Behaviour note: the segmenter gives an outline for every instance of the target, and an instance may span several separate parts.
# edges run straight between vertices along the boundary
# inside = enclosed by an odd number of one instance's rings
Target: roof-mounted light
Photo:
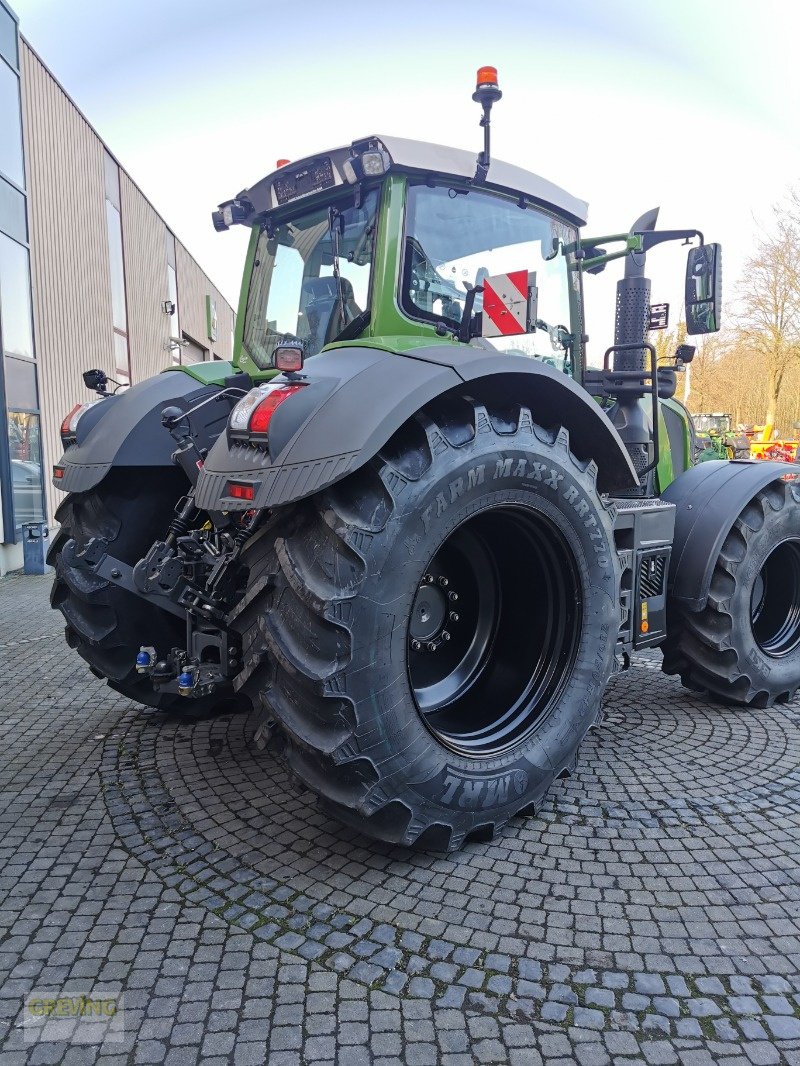
[[[490,151],[490,132],[491,110],[493,105],[503,97],[498,82],[497,69],[491,65],[478,68],[476,80],[476,88],[471,99],[481,104],[482,110],[482,116],[480,124],[484,132],[484,144],[483,151],[478,154],[476,171],[472,180],[474,184],[481,184],[486,181],[491,160]]]
[[[215,229],[219,232],[229,229],[232,225],[245,223],[250,215],[250,205],[235,199],[220,204],[217,211],[212,212],[212,221]]]
[[[498,87],[498,80],[497,69],[492,66],[483,66],[478,69],[476,81],[476,90],[484,85]]]
[[[355,154],[343,163],[343,172],[346,179],[351,185],[366,179],[381,176],[389,169],[391,163],[390,155],[383,149],[370,149],[361,153]]]

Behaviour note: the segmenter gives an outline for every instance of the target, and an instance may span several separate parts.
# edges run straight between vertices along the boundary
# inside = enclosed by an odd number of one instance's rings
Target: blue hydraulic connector
[[[186,696],[191,695],[194,687],[194,676],[192,672],[188,671],[184,671],[177,677],[178,688],[179,694]]]
[[[136,670],[140,673],[148,673],[155,661],[155,649],[151,647],[146,647],[142,646],[136,657]]]

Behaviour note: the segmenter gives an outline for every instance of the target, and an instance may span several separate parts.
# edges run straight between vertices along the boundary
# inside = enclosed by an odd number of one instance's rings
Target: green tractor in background
[[[661,646],[664,670],[716,700],[757,707],[791,699],[800,686],[800,491],[781,463],[693,462],[690,415],[674,398],[676,375],[693,352],[682,348],[674,367],[659,367],[648,334],[650,290],[644,266],[647,252],[664,241],[691,241],[685,282],[688,334],[718,330],[721,251],[694,230],[657,230],[654,210],[623,233],[592,239],[582,235],[587,205],[544,179],[490,157],[490,114],[500,95],[494,68],[481,68],[474,97],[483,107],[484,146],[480,154],[377,135],[282,167],[214,212],[215,228],[251,227],[232,362],[177,367],[111,397],[99,370],[84,376],[102,397],[75,414],[64,427],[65,454],[54,470],[55,484],[67,491],[50,557],[56,569],[52,601],[65,617],[67,639],[100,678],[131,699],[164,709],[210,707],[236,700],[260,713],[259,734],[273,738],[291,770],[338,818],[366,834],[400,844],[446,849],[489,837],[512,817],[536,810],[553,780],[571,773],[584,735],[599,719],[606,682],[636,651]],[[598,369],[587,365],[583,278],[624,259],[624,277],[618,282],[615,337]]]
[[[745,433],[735,433],[732,427],[732,416],[726,413],[716,412],[714,413],[700,413],[692,416],[695,430],[696,444],[696,462],[703,462],[719,459],[750,458],[750,441]]]

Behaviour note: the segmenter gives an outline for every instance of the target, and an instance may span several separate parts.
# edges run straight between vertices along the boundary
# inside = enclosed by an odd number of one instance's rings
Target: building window
[[[16,71],[19,67],[18,50],[18,36],[16,19],[0,4],[0,54]]]
[[[19,77],[4,61],[0,59],[0,172],[20,188],[24,187],[24,174],[19,83]]]
[[[26,244],[28,240],[26,209],[26,196],[0,176],[0,230],[12,237],[17,241]]]
[[[107,233],[108,238],[114,343],[115,379],[124,384],[130,383],[130,362],[128,337],[124,259],[120,207],[120,186],[118,165],[109,154],[104,154]]]
[[[167,284],[168,298],[173,308],[170,318],[169,335],[169,345],[173,363],[178,365],[181,361],[181,350],[178,342],[181,338],[179,315],[179,308],[176,263],[176,242],[173,234],[167,229],[166,236]]]
[[[5,354],[33,359],[33,342],[31,321],[30,276],[29,257],[27,249],[3,234],[0,234],[0,307],[2,315],[2,326],[3,348]]]
[[[17,531],[24,523],[44,521],[43,476],[36,362],[34,358],[30,293],[30,274],[28,250],[0,232],[0,331],[2,338],[5,402],[7,410],[8,449],[11,469],[11,508],[13,528]]]

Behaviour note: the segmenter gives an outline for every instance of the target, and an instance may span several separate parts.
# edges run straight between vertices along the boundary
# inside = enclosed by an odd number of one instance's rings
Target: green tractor
[[[720,459],[750,458],[750,442],[746,434],[733,432],[731,414],[716,412],[695,414],[692,418],[694,424],[696,445],[695,452],[697,463]]]
[[[662,647],[664,670],[715,700],[762,708],[792,698],[800,686],[800,488],[785,478],[786,464],[716,461],[693,465],[690,415],[672,396],[689,346],[678,351],[675,367],[659,367],[648,336],[650,292],[645,254],[665,241],[690,241],[686,280],[687,332],[698,335],[718,329],[721,251],[694,230],[657,230],[655,210],[621,233],[594,239],[582,236],[587,204],[540,177],[490,157],[490,108],[501,96],[493,68],[481,68],[474,97],[483,109],[484,149],[478,154],[410,140],[374,135],[281,167],[213,213],[215,228],[250,227],[233,363],[180,366],[111,396],[104,373],[87,371],[84,381],[101,395],[64,423],[65,451],[53,479],[66,493],[50,558],[56,569],[51,603],[65,615],[67,639],[99,678],[133,700],[172,711],[238,703],[259,715],[259,736],[271,739],[293,773],[340,820],[377,839],[439,850],[487,838],[515,816],[536,811],[553,780],[571,774],[585,733],[599,721],[606,682],[639,650]],[[624,277],[618,282],[615,337],[598,369],[587,365],[583,278],[624,259]]]

